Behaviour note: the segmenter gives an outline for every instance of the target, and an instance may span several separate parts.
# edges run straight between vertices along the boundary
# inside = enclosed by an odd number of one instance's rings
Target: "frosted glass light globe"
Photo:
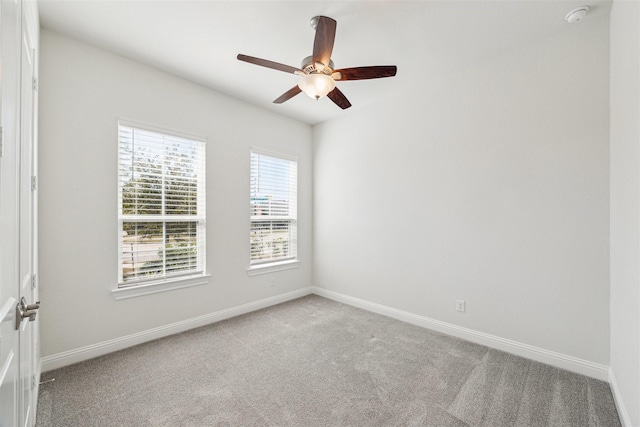
[[[335,88],[335,81],[330,76],[319,73],[312,73],[301,78],[298,84],[299,88],[312,99],[319,99],[325,96]]]

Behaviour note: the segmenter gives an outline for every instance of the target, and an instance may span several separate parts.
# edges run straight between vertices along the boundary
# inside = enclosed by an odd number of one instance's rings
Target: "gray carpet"
[[[56,379],[41,386],[36,426],[368,426],[620,426],[610,390],[606,383],[428,330],[313,295],[43,374],[42,380]]]

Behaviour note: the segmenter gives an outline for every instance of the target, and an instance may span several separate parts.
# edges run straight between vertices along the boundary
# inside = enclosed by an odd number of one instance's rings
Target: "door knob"
[[[27,305],[25,306],[26,310],[36,310],[40,308],[40,301],[38,301],[34,304]]]
[[[35,321],[37,313],[37,309],[41,306],[39,301],[34,304],[27,304],[25,297],[22,297],[20,301],[16,306],[16,314],[15,329],[17,330],[19,329],[23,319],[27,318],[31,321]]]

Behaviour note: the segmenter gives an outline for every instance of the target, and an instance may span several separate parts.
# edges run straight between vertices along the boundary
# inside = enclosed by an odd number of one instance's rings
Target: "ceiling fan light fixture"
[[[301,90],[311,98],[317,100],[325,96],[335,88],[335,81],[328,75],[320,73],[313,73],[305,76],[300,79],[298,86]]]
[[[281,104],[302,92],[306,93],[310,98],[318,100],[326,95],[335,105],[344,110],[350,108],[351,104],[344,94],[336,86],[336,81],[377,79],[396,76],[397,66],[376,66],[354,67],[335,70],[335,65],[331,59],[336,31],[336,20],[325,16],[312,17],[311,24],[315,32],[313,48],[313,54],[303,59],[300,68],[242,54],[237,55],[238,60],[284,72],[301,76],[298,84],[287,91],[274,100],[274,104]]]

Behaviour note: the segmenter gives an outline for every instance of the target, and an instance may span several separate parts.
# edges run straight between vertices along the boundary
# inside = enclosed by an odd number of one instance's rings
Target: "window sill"
[[[253,266],[252,266],[247,269],[247,274],[250,276],[272,273],[272,272],[298,268],[300,263],[300,260],[289,260]]]
[[[125,299],[162,292],[189,287],[204,285],[209,283],[210,274],[201,274],[203,275],[176,278],[146,283],[123,288],[119,288],[111,290],[113,297],[117,300]]]

